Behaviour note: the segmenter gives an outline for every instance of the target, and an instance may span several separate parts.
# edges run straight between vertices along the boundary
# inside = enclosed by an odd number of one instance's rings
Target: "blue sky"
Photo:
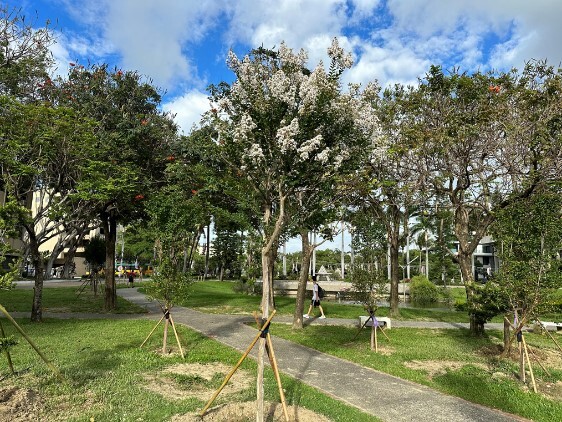
[[[520,68],[530,59],[547,59],[550,64],[559,65],[562,61],[562,25],[558,22],[562,16],[562,1],[558,0],[261,0],[14,0],[3,3],[21,10],[36,27],[43,26],[48,19],[58,41],[53,48],[58,73],[65,74],[70,62],[86,63],[106,63],[127,70],[135,70],[152,79],[154,84],[166,92],[162,107],[176,114],[176,119],[186,134],[208,107],[206,88],[209,84],[233,80],[225,64],[226,56],[230,48],[240,56],[257,46],[272,48],[284,41],[294,49],[303,48],[308,51],[311,67],[325,57],[332,38],[337,37],[344,48],[353,53],[355,64],[344,76],[345,81],[364,83],[375,80],[383,87],[393,83],[414,84],[434,63],[449,68],[456,66],[465,71]]]

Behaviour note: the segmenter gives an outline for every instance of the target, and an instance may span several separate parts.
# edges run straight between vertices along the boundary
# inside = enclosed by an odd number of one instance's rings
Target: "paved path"
[[[462,399],[446,395],[424,386],[355,364],[273,336],[276,357],[281,371],[337,399],[356,407],[385,421],[458,422],[480,421],[485,422],[521,421],[525,419],[468,402]],[[244,324],[253,318],[246,316],[206,314],[186,308],[176,307],[173,312],[174,320],[224,344],[244,352],[257,333],[255,329]],[[161,313],[156,303],[148,301],[144,295],[135,289],[118,289],[118,295],[147,309],[149,314],[141,316],[112,314],[111,318],[127,319],[138,318],[160,319]],[[458,328],[466,325],[445,323],[393,321],[393,327]],[[347,324],[357,326],[358,320],[343,320],[326,318],[326,320],[311,319],[306,321],[307,324]],[[43,317],[94,318],[108,318],[106,314],[52,314],[45,312]],[[290,317],[275,317],[275,322],[290,322]],[[250,355],[256,357],[258,348],[256,345]],[[24,316],[20,312],[13,316]]]
[[[385,421],[428,421],[432,422],[497,421],[520,421],[524,419],[497,411],[440,393],[427,387],[354,364],[349,362],[273,336],[276,357],[281,371],[298,379],[333,397],[356,407]],[[175,307],[173,313],[174,321],[185,325],[241,352],[245,351],[256,334],[256,330],[244,324],[249,318],[245,316],[231,316],[205,314],[187,308]],[[118,289],[119,296],[146,308],[153,315],[160,315],[158,307],[135,289]],[[329,319],[322,321],[314,319],[312,323],[334,323]],[[256,345],[251,354],[255,358],[258,349]]]

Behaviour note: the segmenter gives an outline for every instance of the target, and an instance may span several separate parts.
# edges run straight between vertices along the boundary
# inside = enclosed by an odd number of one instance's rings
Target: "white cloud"
[[[194,126],[199,126],[202,114],[209,110],[209,103],[208,96],[204,93],[193,90],[183,95],[175,98],[163,105],[163,110],[175,114],[175,121],[180,127],[184,134],[188,134]]]
[[[424,74],[429,68],[430,63],[426,60],[417,56],[411,51],[405,48],[398,49],[392,48],[383,48],[371,46],[366,46],[362,48],[360,59],[356,64],[345,76],[345,82],[358,82],[365,84],[376,79],[383,88],[396,83],[400,83],[406,85],[413,85],[417,84],[417,77]]]

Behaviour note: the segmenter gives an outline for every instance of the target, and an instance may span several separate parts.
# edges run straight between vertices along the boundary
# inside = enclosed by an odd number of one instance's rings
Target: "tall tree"
[[[217,139],[224,158],[233,172],[246,184],[245,201],[251,204],[251,210],[262,217],[259,226],[262,237],[261,251],[263,292],[261,305],[263,318],[268,318],[272,304],[272,268],[279,239],[288,218],[288,203],[297,193],[322,180],[326,168],[338,168],[353,156],[355,150],[348,140],[375,141],[378,127],[372,109],[358,99],[360,93],[352,92],[346,96],[340,95],[340,73],[352,64],[351,58],[334,42],[328,52],[331,59],[330,71],[326,72],[322,62],[310,73],[305,67],[307,57],[305,51],[296,54],[283,43],[277,51],[258,48],[241,60],[231,51],[227,63],[236,76],[236,81],[230,86],[213,87],[212,92],[217,107],[210,112],[219,135]],[[258,357],[258,419],[263,417],[263,379],[265,340],[261,338]],[[354,129],[345,137],[341,136],[340,127]]]
[[[453,211],[454,232],[459,246],[457,259],[466,288],[469,307],[471,330],[474,334],[482,333],[485,321],[478,312],[478,296],[472,272],[472,256],[481,239],[487,232],[497,211],[520,199],[530,196],[540,184],[560,174],[560,132],[559,128],[561,81],[560,73],[541,63],[530,63],[520,76],[514,71],[507,74],[463,74],[455,70],[448,76],[438,67],[433,66],[417,92],[415,115],[419,116],[412,129],[412,134],[418,138],[419,170],[427,188]]]
[[[159,91],[135,71],[110,70],[107,65],[94,65],[87,67],[73,65],[67,79],[59,79],[52,96],[58,104],[68,106],[97,122],[94,142],[84,145],[88,158],[84,166],[86,170],[76,189],[75,197],[88,202],[92,216],[100,222],[106,242],[105,285],[105,308],[109,310],[116,307],[115,270],[115,245],[118,223],[125,225],[129,222],[137,220],[144,212],[144,200],[150,196],[163,180],[163,172],[166,166],[171,144],[176,140],[176,128],[169,114],[160,112],[158,108],[161,98]]]
[[[4,111],[0,117],[3,147],[0,151],[1,173],[2,180],[8,199],[25,204],[28,212],[20,215],[19,225],[24,229],[26,242],[35,270],[35,283],[33,304],[31,317],[32,321],[42,321],[42,291],[45,274],[45,262],[40,251],[41,246],[51,239],[65,234],[65,226],[59,223],[60,216],[64,214],[68,222],[82,214],[81,203],[70,201],[82,173],[83,152],[78,146],[83,143],[87,143],[92,134],[90,122],[66,107],[55,108],[41,104],[24,104],[2,97],[0,100]]]

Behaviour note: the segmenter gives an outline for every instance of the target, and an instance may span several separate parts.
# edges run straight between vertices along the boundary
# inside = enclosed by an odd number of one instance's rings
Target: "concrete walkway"
[[[524,419],[446,395],[426,387],[331,356],[277,337],[273,336],[273,342],[279,367],[282,372],[300,380],[339,400],[356,407],[385,421],[426,421],[430,422],[497,421],[520,421]],[[173,311],[174,321],[185,325],[224,344],[243,352],[247,349],[256,334],[256,330],[244,324],[253,318],[247,316],[219,315],[206,314],[186,308],[176,307]],[[161,312],[156,304],[147,300],[145,296],[134,289],[119,289],[118,294],[128,300],[146,308],[150,315],[160,316]],[[328,318],[324,320],[313,320],[309,323],[319,323],[334,324],[339,322]],[[258,347],[255,346],[250,356],[256,357]]]
[[[385,421],[458,422],[480,421],[484,422],[507,421],[524,421],[525,419],[471,403],[462,399],[446,395],[430,388],[352,363],[273,336],[273,342],[279,367],[281,371],[333,397]],[[253,319],[247,316],[206,314],[183,307],[175,307],[173,311],[174,322],[180,323],[241,352],[245,351],[258,331],[245,324]],[[42,313],[44,318],[101,318],[131,319],[148,318],[158,320],[161,316],[161,311],[156,303],[147,300],[146,296],[134,289],[117,289],[118,294],[124,298],[145,308],[149,312],[143,315],[135,314],[54,314],[47,312]],[[392,321],[393,328],[406,327],[431,328],[465,328],[467,324],[431,322]],[[323,320],[315,319],[306,320],[304,324],[358,325],[358,320],[327,319]],[[273,318],[275,322],[292,322],[292,317],[281,316]],[[29,313],[12,313],[14,317],[29,317]],[[256,358],[258,349],[257,344],[249,355]],[[501,328],[501,323],[497,327],[487,324],[486,328]],[[20,284],[19,289],[28,287]]]

